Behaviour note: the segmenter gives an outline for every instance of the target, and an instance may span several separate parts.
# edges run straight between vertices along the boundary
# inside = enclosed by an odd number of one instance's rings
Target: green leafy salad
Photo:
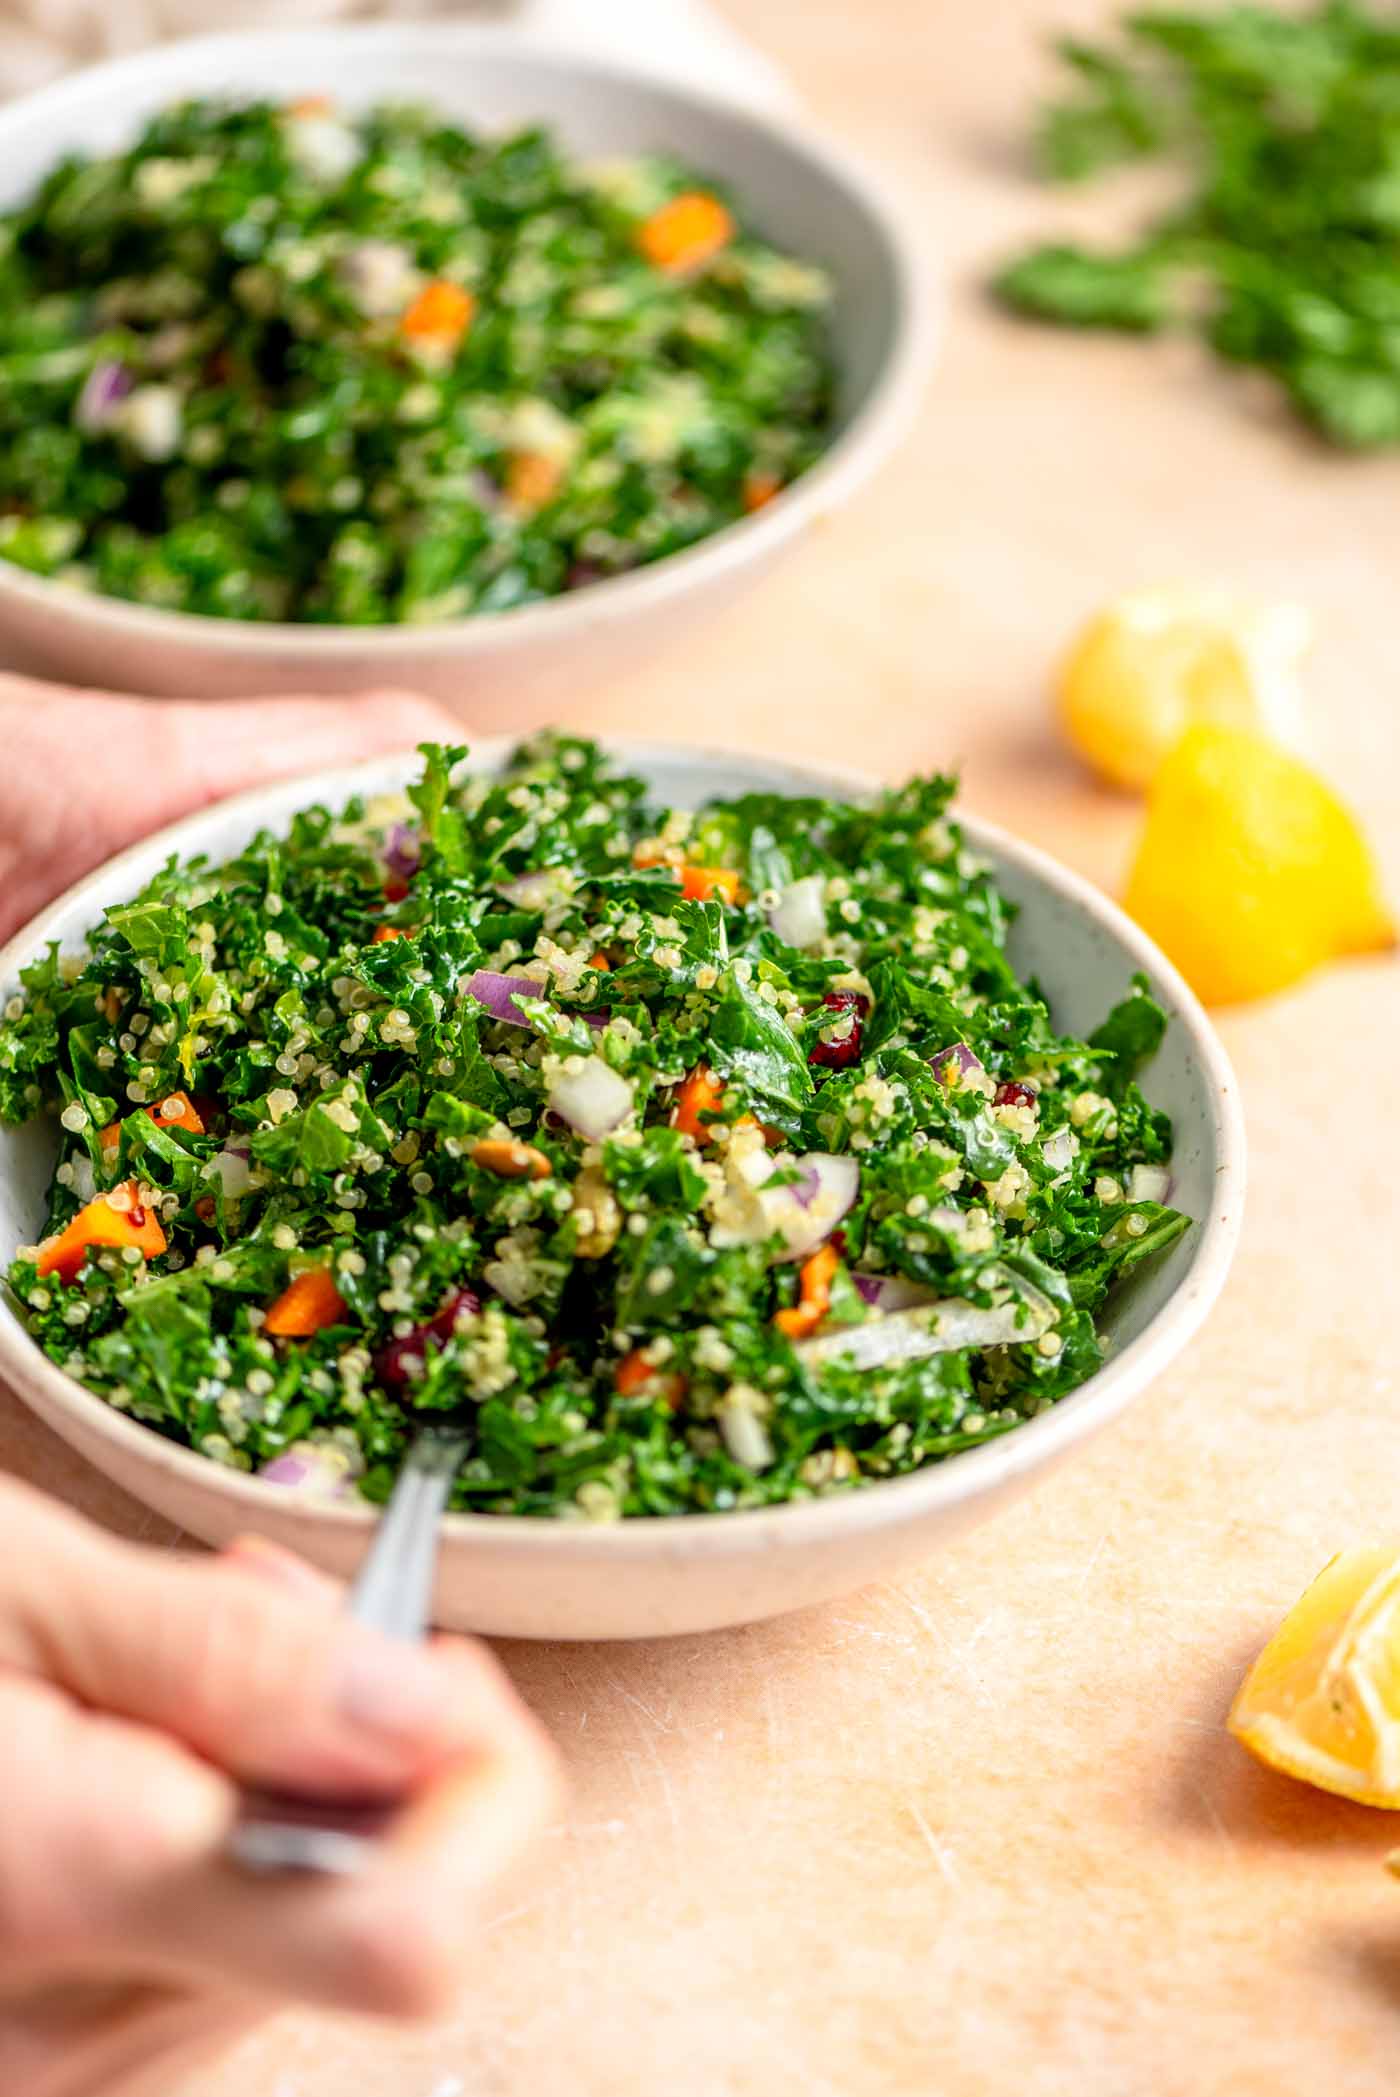
[[[227,866],[170,862],[132,903],[110,909],[81,958],[51,952],[29,968],[0,1025],[0,1114],[12,1124],[55,1115],[61,1143],[42,1240],[13,1260],[8,1282],[39,1346],[108,1403],[218,1462],[312,1490],[384,1498],[415,1418],[456,1416],[471,1435],[453,1498],[458,1508],[597,1520],[755,1506],[885,1479],[1008,1432],[1081,1384],[1103,1359],[1095,1316],[1111,1286],[1189,1228],[1168,1202],[1171,1129],[1133,1078],[1162,1036],[1164,1016],[1139,979],[1088,1042],[1064,1038],[1005,957],[1009,907],[949,816],[952,780],[921,778],[864,806],[755,792],[690,812],[658,808],[590,742],[549,736],[525,745],[495,780],[463,770],[464,752],[425,746],[425,771],[406,796],[303,811],[284,838],[261,833]]]
[[[284,106],[187,103],[158,114],[125,152],[64,160],[22,207],[0,218],[0,557],[76,586],[162,608],[227,618],[360,624],[442,621],[546,598],[681,550],[767,503],[825,449],[832,399],[824,272],[768,247],[703,177],[660,155],[578,164],[541,128],[485,139],[422,109],[388,105],[354,117],[318,97]]]

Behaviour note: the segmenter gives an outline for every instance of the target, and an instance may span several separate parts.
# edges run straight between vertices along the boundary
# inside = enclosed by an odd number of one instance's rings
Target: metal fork
[[[392,1637],[416,1642],[427,1634],[441,1517],[468,1444],[466,1435],[446,1428],[424,1428],[412,1444],[368,1552],[348,1595],[347,1612],[354,1619]],[[364,1869],[394,1808],[382,1802],[322,1801],[291,1794],[248,1791],[228,1840],[227,1855],[243,1868],[262,1874],[295,1871],[345,1876]]]

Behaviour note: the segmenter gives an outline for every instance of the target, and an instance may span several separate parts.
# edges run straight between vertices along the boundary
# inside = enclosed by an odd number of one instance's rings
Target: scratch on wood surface
[[[930,1613],[906,1588],[894,1586],[889,1590],[915,1617],[918,1622],[935,1638],[941,1638],[942,1634],[936,1622]]]
[[[1082,1597],[1087,1591],[1091,1579],[1097,1567],[1100,1558],[1109,1540],[1110,1532],[1106,1529],[1101,1531],[1083,1563],[1076,1581],[1076,1591]]]
[[[1202,1786],[1197,1788],[1197,1795],[1205,1817],[1225,1848],[1233,1855],[1236,1847],[1234,1839],[1215,1801],[1206,1788]]]
[[[674,1730],[670,1712],[664,1717],[636,1693],[628,1689],[614,1676],[611,1682],[618,1694],[636,1709],[645,1715],[659,1731],[668,1732]]]
[[[655,1771],[660,1791],[673,1831],[680,1832],[680,1817],[671,1777],[665,1760],[657,1746],[657,1731],[664,1733],[671,1730],[646,1704],[629,1692],[613,1676],[612,1683],[631,1710],[633,1726],[645,1755]],[[637,1758],[630,1754],[626,1756],[634,1787],[641,1789],[641,1780],[635,1765]]]
[[[518,1905],[506,1911],[488,1918],[481,1926],[481,1935],[488,1935],[536,1911],[541,1903],[532,1900]]]
[[[947,1667],[963,1684],[977,1701],[984,1704],[992,1702],[992,1694],[987,1683],[969,1663],[970,1650],[986,1628],[991,1619],[984,1619],[964,1638],[955,1643],[944,1626],[903,1587],[894,1587],[890,1591],[900,1599],[935,1641]]]
[[[951,1855],[933,1830],[916,1799],[911,1794],[905,1801],[908,1811],[931,1853],[938,1871],[950,1888],[957,1891],[960,1887],[961,1881]]]

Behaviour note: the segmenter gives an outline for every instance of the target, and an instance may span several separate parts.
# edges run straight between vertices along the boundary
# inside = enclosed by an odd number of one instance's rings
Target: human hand
[[[447,2007],[469,1970],[473,1926],[497,1881],[552,1809],[557,1767],[545,1737],[484,1647],[456,1638],[408,1648],[360,1628],[338,1612],[336,1585],[274,1546],[250,1539],[216,1559],[184,1559],[118,1542],[23,1487],[0,1480],[0,1770],[0,2090],[28,2097],[143,2097],[271,2008],[288,2000],[394,2016],[432,2015]],[[402,1800],[374,1867],[356,1879],[252,1878],[223,1858],[240,1782],[294,1791]]]
[[[347,698],[274,698],[224,702],[152,701],[68,688],[0,672],[0,943],[7,939],[52,897],[126,845],[199,806],[264,782],[460,734],[460,723],[444,709],[416,695],[384,690]]]

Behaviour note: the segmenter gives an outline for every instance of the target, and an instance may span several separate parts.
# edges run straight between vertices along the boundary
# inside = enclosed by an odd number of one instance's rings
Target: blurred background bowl
[[[992,864],[1005,895],[1020,908],[1008,946],[1019,973],[1043,983],[1058,1027],[1083,1036],[1097,1024],[1140,969],[1169,1017],[1165,1038],[1143,1075],[1144,1090],[1175,1124],[1172,1201],[1194,1219],[1191,1231],[1115,1290],[1098,1319],[1109,1345],[1105,1365],[1073,1394],[1003,1437],[911,1474],[846,1493],[755,1510],[598,1523],[456,1513],[444,1519],[436,1601],[436,1620],[447,1626],[527,1638],[632,1638],[713,1629],[802,1608],[898,1573],[954,1540],[1025,1489],[1148,1388],[1193,1336],[1223,1286],[1237,1240],[1244,1194],[1244,1136],[1234,1076],[1207,1017],[1176,971],[1122,912],[1079,876],[992,826],[962,816],[970,846]],[[210,1460],[122,1415],[61,1371],[30,1339],[12,1303],[0,1300],[0,1376],[63,1438],[127,1492],[211,1544],[254,1530],[345,1576],[365,1550],[375,1512],[366,1505],[319,1502]],[[114,859],[53,904],[0,953],[0,1001],[51,939],[74,951],[106,907],[129,899],[174,854],[207,853],[215,865],[237,852],[260,826],[281,830],[301,806],[401,788],[420,768],[413,756],[262,788],[191,816]],[[708,798],[752,791],[861,797],[871,786],[864,777],[757,758],[617,742],[609,748],[663,803],[693,808]],[[53,1125],[0,1130],[0,1271],[40,1230],[56,1151]],[[510,744],[476,745],[473,768],[501,770]]]
[[[0,110],[0,207],[20,202],[64,153],[117,150],[159,109],[188,96],[289,99],[327,91],[351,111],[387,99],[420,101],[487,132],[541,121],[583,158],[663,150],[724,178],[753,226],[774,243],[824,267],[833,278],[832,337],[838,376],[836,424],[829,450],[814,468],[760,512],[686,551],[564,597],[435,626],[342,627],[229,621],[155,609],[74,590],[0,561],[0,650],[9,666],[68,681],[167,696],[223,697],[293,691],[333,693],[393,684],[429,693],[469,714],[476,729],[513,732],[572,714],[582,692],[683,636],[691,622],[716,612],[863,483],[897,442],[912,416],[931,349],[933,301],[893,206],[839,151],[785,117],[769,117],[582,58],[552,55],[507,32],[451,23],[386,25],[213,37],[166,46],[81,73]]]

